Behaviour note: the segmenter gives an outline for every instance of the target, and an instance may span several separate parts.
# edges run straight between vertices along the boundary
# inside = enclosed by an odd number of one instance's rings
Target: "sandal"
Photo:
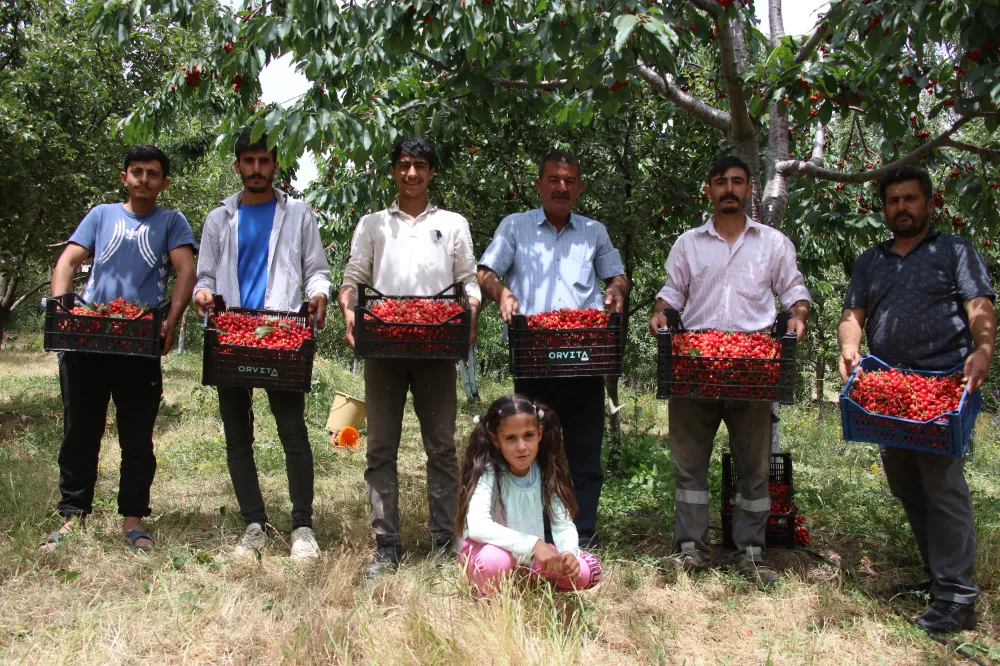
[[[64,534],[54,530],[51,534],[39,540],[37,547],[39,549],[49,544],[57,545],[59,540]],[[56,549],[54,548],[44,552],[51,552]]]
[[[138,529],[134,529],[124,533],[124,535],[130,542],[129,547],[133,550],[144,552],[149,552],[151,546],[138,546],[134,544],[140,539],[146,539],[150,541],[155,545],[155,540],[146,532]]]

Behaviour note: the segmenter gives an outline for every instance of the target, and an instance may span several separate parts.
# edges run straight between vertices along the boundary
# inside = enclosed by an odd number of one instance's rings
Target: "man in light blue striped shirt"
[[[498,302],[503,320],[509,324],[514,314],[532,314],[564,308],[579,309],[605,309],[621,313],[627,302],[629,287],[619,253],[614,247],[603,224],[574,213],[572,209],[584,186],[578,161],[571,153],[555,151],[542,158],[536,186],[543,203],[542,208],[508,216],[502,221],[478,265],[478,278],[484,296]],[[570,379],[514,379],[515,391],[547,404],[558,414],[562,423],[566,451],[578,506],[575,520],[582,548],[593,548],[599,498],[604,477],[600,459],[604,428],[604,383],[601,377]],[[604,280],[606,288],[602,298],[599,280]]]

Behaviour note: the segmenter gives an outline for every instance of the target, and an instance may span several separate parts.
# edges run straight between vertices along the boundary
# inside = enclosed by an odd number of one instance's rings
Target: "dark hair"
[[[488,408],[471,434],[460,475],[456,521],[456,535],[465,532],[465,523],[471,498],[482,474],[490,467],[495,477],[495,502],[499,502],[499,481],[509,468],[499,447],[493,444],[489,433],[496,434],[504,420],[516,414],[534,414],[543,430],[536,459],[540,468],[544,508],[551,517],[552,512],[550,499],[555,495],[561,500],[571,518],[576,514],[577,506],[568,472],[559,419],[555,412],[546,405],[532,402],[528,397],[518,394],[501,397]]]
[[[425,159],[431,169],[436,169],[438,164],[437,155],[435,150],[432,145],[422,138],[412,136],[401,139],[394,145],[391,156],[391,165],[395,166],[399,160],[404,155]]]
[[[582,170],[579,161],[575,155],[567,151],[557,149],[550,152],[543,157],[539,163],[538,178],[542,178],[544,171],[545,165],[549,163],[565,164],[568,166],[576,168],[578,177],[582,177]]]
[[[746,173],[748,182],[751,177],[750,169],[746,163],[741,159],[733,155],[727,155],[718,158],[711,164],[707,177],[707,181],[710,185],[712,179],[715,175],[722,174],[732,168],[737,167],[741,169]]]
[[[234,150],[236,159],[239,160],[243,152],[250,150],[267,150],[267,142],[268,138],[266,134],[262,134],[256,142],[251,142],[251,130],[246,130],[240,135],[235,144]],[[277,162],[277,147],[275,146],[270,152],[274,161]]]
[[[931,178],[928,172],[920,168],[909,166],[904,166],[890,172],[879,184],[879,189],[880,199],[883,205],[886,203],[886,194],[887,188],[891,185],[913,180],[917,180],[924,195],[926,200],[930,200],[933,196],[933,186]]]
[[[712,177],[728,171],[734,167],[740,167],[747,176],[747,182],[750,182],[750,169],[744,161],[734,155],[724,155],[716,159],[708,169],[708,178],[704,181],[710,185],[712,184]]]
[[[169,175],[171,163],[169,157],[160,149],[156,146],[151,144],[135,144],[127,151],[124,161],[123,171],[127,171],[131,162],[138,162],[159,161],[165,177]]]

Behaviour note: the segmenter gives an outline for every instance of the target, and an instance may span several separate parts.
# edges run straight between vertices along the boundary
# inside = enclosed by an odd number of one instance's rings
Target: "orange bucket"
[[[346,448],[353,448],[358,445],[360,437],[359,432],[351,426],[347,426],[342,429],[335,431],[331,434],[331,446],[336,446]]]

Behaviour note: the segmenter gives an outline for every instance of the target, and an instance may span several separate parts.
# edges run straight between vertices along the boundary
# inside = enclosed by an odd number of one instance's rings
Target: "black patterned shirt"
[[[961,364],[974,349],[964,303],[978,297],[995,297],[986,266],[970,240],[950,234],[932,231],[904,257],[892,250],[892,238],[866,251],[855,261],[844,309],[864,308],[866,312],[865,331],[871,353],[892,366],[932,370],[946,370]]]

